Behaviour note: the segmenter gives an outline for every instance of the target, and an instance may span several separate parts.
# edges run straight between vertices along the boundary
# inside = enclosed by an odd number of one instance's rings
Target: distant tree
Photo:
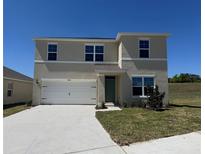
[[[172,78],[169,78],[169,82],[173,83],[177,83],[190,82],[200,82],[201,80],[200,76],[195,74],[185,73],[180,73],[182,74],[177,75],[179,74],[174,75]]]
[[[168,78],[168,82],[171,83],[172,82],[172,78]]]

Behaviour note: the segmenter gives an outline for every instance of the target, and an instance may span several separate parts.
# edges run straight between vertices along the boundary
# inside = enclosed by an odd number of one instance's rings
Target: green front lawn
[[[4,109],[3,112],[3,117],[7,117],[8,116],[16,113],[24,110],[27,109],[31,108],[31,106],[27,106],[26,104],[22,105],[18,105],[8,108]]]
[[[115,142],[121,145],[124,145],[132,143],[137,142],[164,137],[170,136],[187,133],[200,130],[200,120],[201,122],[200,113],[200,83],[180,83],[176,84],[170,84],[169,90],[170,98],[170,103],[172,104],[168,110],[163,111],[159,112],[146,109],[138,108],[125,108],[120,111],[96,112],[96,116],[103,126],[107,131]]]

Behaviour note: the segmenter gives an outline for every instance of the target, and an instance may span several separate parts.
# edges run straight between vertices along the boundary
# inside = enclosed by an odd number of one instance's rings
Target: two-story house
[[[161,92],[165,92],[164,104],[168,104],[168,88],[167,65],[167,53],[166,40],[169,34],[137,33],[118,33],[116,38],[38,38],[34,39],[35,43],[35,65],[33,89],[33,105],[46,104],[94,104],[101,102],[128,103],[136,100],[136,98],[142,98],[147,96],[147,87],[158,85]]]

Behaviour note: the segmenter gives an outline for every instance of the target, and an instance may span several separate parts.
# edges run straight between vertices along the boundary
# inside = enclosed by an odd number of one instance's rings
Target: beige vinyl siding
[[[121,83],[123,88],[121,89],[122,91],[121,93],[123,98],[123,102],[132,102],[136,100],[134,99],[136,98],[132,97],[132,76],[137,75],[142,75],[140,76],[149,75],[154,75],[155,83],[159,86],[159,90],[162,92],[165,92],[164,104],[167,105],[168,101],[168,81],[167,66],[167,62],[165,61],[131,61],[133,62],[127,61],[123,61],[123,68],[127,69],[127,72],[123,75],[121,79]]]
[[[4,105],[8,104],[12,104],[22,102],[28,102],[32,100],[32,83],[33,85],[32,81],[28,82],[28,81],[26,82],[13,80],[5,79],[2,81],[4,81],[3,88],[3,101]],[[7,95],[8,83],[13,83],[13,92],[12,96],[8,97]]]
[[[146,37],[128,36],[121,36],[123,37],[119,40],[122,42],[122,58],[139,58],[139,40],[147,39],[150,40],[150,45],[149,58],[167,58],[166,47],[166,38],[164,37]]]
[[[113,42],[83,42],[65,41],[36,41],[36,49],[35,60],[42,60],[46,61],[47,59],[47,44],[50,43],[57,43],[58,45],[57,61],[85,61],[85,57],[84,52],[85,54],[85,49],[84,49],[86,44],[97,44],[104,45],[104,61],[107,62],[117,62],[118,60],[118,48],[117,43]]]
[[[167,49],[166,44],[166,39],[162,37],[157,37],[159,38],[151,38],[150,41],[150,58],[167,58],[167,51],[166,53]]]
[[[50,63],[48,64],[35,64],[35,74],[34,79],[49,78],[65,78],[67,79],[72,78],[76,78],[80,79],[83,78],[90,79],[94,77],[96,78],[96,73],[94,72],[95,66],[94,64],[62,64]],[[81,74],[80,76],[78,75]]]
[[[137,74],[138,71],[142,71],[146,70],[154,72],[157,71],[167,71],[167,61],[162,61],[158,60],[154,61],[144,60],[140,61],[142,60],[127,60],[129,61],[124,60],[122,63],[122,67],[127,70],[135,72],[135,70]]]

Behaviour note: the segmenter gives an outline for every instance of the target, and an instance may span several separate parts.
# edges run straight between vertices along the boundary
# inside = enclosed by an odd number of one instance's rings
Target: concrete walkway
[[[56,154],[84,153],[114,154],[119,154],[124,153],[122,149],[112,141],[110,137],[95,117],[95,106],[81,105],[42,105],[43,106],[38,106],[4,118],[4,146],[4,154]]]
[[[201,138],[200,132],[193,132],[193,133],[181,135],[165,138],[158,139],[145,142],[138,143],[132,144],[129,146],[123,146],[123,149],[129,154],[200,154],[200,147],[201,141],[200,136]]]

